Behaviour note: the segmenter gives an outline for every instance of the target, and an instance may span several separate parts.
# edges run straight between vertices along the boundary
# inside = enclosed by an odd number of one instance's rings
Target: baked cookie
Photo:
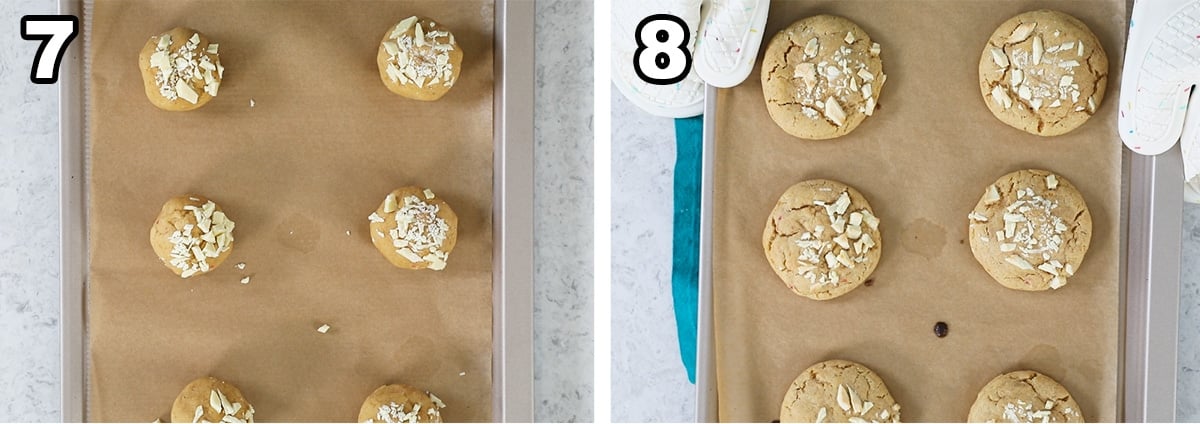
[[[404,97],[417,100],[430,101],[439,99],[451,89],[459,76],[463,54],[452,33],[433,20],[427,18],[412,16],[401,21],[386,33],[377,52],[377,63],[382,81],[389,90]]]
[[[795,379],[784,396],[780,414],[780,422],[900,422],[900,408],[879,376],[863,365],[845,360],[830,360],[815,364],[804,371]]]
[[[996,117],[1010,126],[1041,136],[1053,136],[1067,133],[1082,125],[1095,113],[1104,98],[1109,66],[1106,54],[1095,35],[1080,21],[1069,15],[1054,10],[1040,10],[1020,14],[1001,24],[988,40],[979,63],[980,88],[986,104]]]
[[[442,270],[456,243],[458,218],[448,204],[427,188],[410,186],[400,188],[388,194],[377,210],[368,217],[372,240],[377,249],[394,265],[401,268]]]
[[[970,410],[967,421],[975,423],[994,422],[1030,423],[1051,422],[1085,422],[1077,403],[1064,387],[1051,378],[1035,371],[1016,371],[997,376],[982,388]]]
[[[849,20],[837,16],[819,15],[797,21],[774,36],[767,47],[762,66],[761,77],[763,92],[769,114],[784,131],[796,137],[814,140],[836,138],[849,133],[874,113],[886,76],[883,71],[879,44],[874,42],[864,30]]]
[[[817,300],[827,300],[843,295],[862,284],[871,274],[878,263],[882,247],[878,220],[866,199],[856,190],[838,182],[817,179],[801,182],[792,186],[782,195],[768,218],[762,240],[764,250],[771,267],[789,288],[798,295]]]
[[[186,111],[196,109],[204,105],[217,95],[223,76],[224,69],[219,60],[217,43],[210,43],[208,38],[202,34],[189,28],[177,27],[165,33],[151,37],[144,46],[139,55],[139,65],[143,79],[146,94],[152,104],[161,109],[171,111]]]
[[[175,400],[172,407],[171,416],[171,422],[182,423],[210,422],[214,423],[229,422],[253,422],[254,409],[238,388],[227,382],[211,377],[203,377],[193,381],[186,386]]]
[[[1019,290],[1036,291],[1062,288],[1078,269],[1089,246],[1092,230],[1092,219],[1083,197],[1068,180],[1048,171],[1030,169],[1007,174],[986,188],[982,197],[968,217],[971,249],[976,259],[995,280],[1006,287]]]
[[[358,417],[358,422],[392,423],[438,423],[443,422],[440,411],[447,406],[438,397],[427,391],[419,390],[413,387],[401,384],[393,384],[379,387],[366,398],[360,410]]]
[[[153,249],[163,263],[174,272],[184,278],[206,273],[216,268],[227,259],[232,250],[234,241],[233,232],[235,225],[216,203],[202,196],[196,195],[174,197],[164,204],[150,231],[150,241]]]

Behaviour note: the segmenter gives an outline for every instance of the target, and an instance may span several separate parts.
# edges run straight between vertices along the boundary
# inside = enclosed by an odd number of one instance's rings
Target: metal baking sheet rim
[[[1166,153],[1151,157],[1123,152],[1122,189],[1123,210],[1122,231],[1121,295],[1119,326],[1119,366],[1118,415],[1125,422],[1175,422],[1179,293],[1183,189],[1182,157],[1178,145]],[[696,422],[715,422],[719,421],[712,297],[713,162],[715,153],[715,122],[718,87],[707,86],[705,98],[703,133],[700,234]]]
[[[493,218],[494,228],[493,319],[493,420],[499,422],[533,422],[532,316],[533,238],[533,146],[534,2],[497,0],[495,8],[495,97],[494,108],[495,156]],[[60,116],[61,298],[61,332],[62,422],[83,422],[86,410],[85,389],[86,385],[85,298],[86,231],[84,113],[86,94],[84,88],[83,37],[69,47],[61,68],[59,82]],[[58,14],[82,17],[83,0],[59,0]],[[91,22],[81,18],[81,32],[87,34]]]

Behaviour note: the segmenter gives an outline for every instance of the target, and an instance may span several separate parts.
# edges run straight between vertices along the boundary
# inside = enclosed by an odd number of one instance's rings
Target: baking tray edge
[[[1118,364],[1119,397],[1118,414],[1125,422],[1171,422],[1175,420],[1177,364],[1178,316],[1180,281],[1183,176],[1181,155],[1177,146],[1165,154],[1153,157],[1123,153],[1123,194],[1126,219],[1122,221],[1122,297],[1120,306]],[[703,131],[700,233],[697,373],[695,418],[697,422],[717,422],[719,418],[717,388],[712,296],[712,235],[715,114],[718,88],[706,86]]]
[[[494,129],[495,135],[493,223],[494,251],[493,294],[493,420],[503,422],[531,422],[533,418],[532,384],[533,166],[533,124],[534,2],[526,0],[497,0],[495,10],[495,76]],[[82,41],[70,45],[60,71],[59,92],[60,141],[61,339],[61,419],[65,422],[83,422],[85,408],[86,350],[84,320],[85,313],[86,223],[84,141],[83,45]],[[82,2],[78,0],[58,0],[58,14],[82,17]],[[88,23],[81,18],[82,30],[86,37]]]

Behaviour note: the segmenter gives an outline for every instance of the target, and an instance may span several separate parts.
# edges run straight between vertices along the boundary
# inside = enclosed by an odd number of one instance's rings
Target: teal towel
[[[672,288],[674,307],[681,358],[690,382],[695,383],[695,378],[698,314],[698,274],[699,240],[700,192],[702,165],[702,136],[703,116],[675,119],[677,154],[674,177],[674,200]]]

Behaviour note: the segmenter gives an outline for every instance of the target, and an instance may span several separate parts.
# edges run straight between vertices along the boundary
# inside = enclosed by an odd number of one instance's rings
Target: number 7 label
[[[53,84],[57,82],[61,63],[67,48],[78,33],[79,25],[77,17],[68,15],[26,15],[21,18],[21,37],[26,40],[42,40],[34,58],[31,67],[30,79],[33,83],[42,84]]]

